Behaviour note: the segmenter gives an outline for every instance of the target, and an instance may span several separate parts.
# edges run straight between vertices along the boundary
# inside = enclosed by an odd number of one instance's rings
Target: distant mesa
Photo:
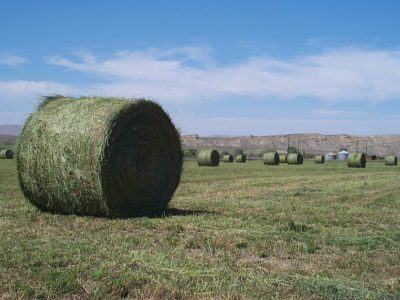
[[[4,125],[0,125],[0,135],[4,135],[17,136],[20,134],[22,127],[22,125],[14,125],[6,124]]]
[[[363,151],[371,155],[381,156],[388,155],[400,155],[400,135],[382,135],[360,136],[345,134],[327,135],[316,133],[309,133],[305,134],[286,134],[266,136],[256,136],[252,135],[246,136],[210,136],[202,137],[196,134],[186,135],[181,136],[184,147],[191,149],[214,149],[218,150],[237,149],[241,149],[247,152],[277,151],[279,153],[286,153],[289,142],[290,147],[299,148],[300,152],[317,155],[324,155],[331,152],[336,156],[340,150],[346,150],[346,156],[350,152]]]
[[[287,134],[264,136],[257,136],[253,135],[245,136],[218,135],[206,136],[200,136],[197,134],[183,135],[182,140],[183,146],[187,148],[198,149],[215,149],[219,150],[230,149],[259,150],[272,150],[281,153],[286,152],[288,140],[290,140],[290,146],[296,147],[299,146],[300,151],[317,155],[324,155],[329,152],[337,153],[341,150],[345,149],[349,152],[355,152],[357,149],[357,139],[360,151],[368,152],[369,155],[375,155],[379,156],[390,155],[400,155],[400,135],[382,135],[360,136],[347,134],[327,135],[316,133],[308,133],[306,134]],[[10,142],[14,142],[21,131],[22,125],[0,125],[0,143],[5,141]]]

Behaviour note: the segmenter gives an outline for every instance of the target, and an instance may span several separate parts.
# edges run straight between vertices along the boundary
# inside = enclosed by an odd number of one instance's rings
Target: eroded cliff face
[[[393,154],[400,155],[400,135],[357,136],[344,134],[336,135],[310,134],[291,134],[289,135],[259,136],[223,137],[200,137],[197,135],[190,135],[182,136],[183,145],[189,148],[212,148],[221,149],[226,148],[257,149],[261,150],[266,149],[274,149],[280,151],[286,151],[289,138],[290,146],[297,147],[299,143],[299,149],[308,153],[317,154],[323,154],[330,151],[336,152],[345,147],[350,152],[356,151],[357,147],[357,139],[358,141],[358,149],[365,152],[367,150],[368,154],[384,155],[389,154]]]

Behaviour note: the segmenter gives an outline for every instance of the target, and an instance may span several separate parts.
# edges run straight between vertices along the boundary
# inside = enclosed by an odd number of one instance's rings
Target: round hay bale
[[[365,168],[366,166],[366,157],[365,153],[361,152],[357,152],[359,153],[353,153],[349,154],[347,162],[348,162],[348,167],[355,168]]]
[[[245,163],[246,161],[246,156],[244,154],[240,154],[236,156],[235,159],[236,163]]]
[[[318,164],[324,164],[325,160],[325,159],[324,155],[319,155],[315,156],[315,163]]]
[[[300,153],[290,153],[287,158],[287,162],[288,164],[299,165],[303,164],[303,155]]]
[[[0,159],[13,159],[14,155],[14,152],[12,150],[8,149],[4,150],[1,150],[0,153]]]
[[[387,155],[389,156],[385,156],[385,166],[397,166],[397,156],[393,155]]]
[[[279,154],[279,163],[287,163],[287,155],[285,154]]]
[[[224,155],[222,159],[223,162],[228,163],[232,163],[233,161],[233,155]]]
[[[198,166],[218,166],[220,162],[220,156],[217,150],[207,149],[208,150],[203,150],[199,151],[197,158]]]
[[[165,209],[179,184],[182,167],[182,154],[179,134],[170,118],[158,104],[143,99],[133,100],[114,98],[101,98],[91,97],[78,99],[55,96],[46,98],[36,111],[27,120],[20,135],[17,153],[17,164],[20,186],[27,199],[42,210],[58,213],[115,217],[128,217],[159,214]]]
[[[263,154],[263,159],[264,165],[279,165],[279,154],[276,152],[268,152]]]

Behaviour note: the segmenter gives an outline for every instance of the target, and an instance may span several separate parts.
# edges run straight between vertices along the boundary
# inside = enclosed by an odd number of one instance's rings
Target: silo
[[[332,161],[336,160],[337,157],[335,153],[331,152],[329,152],[325,154],[325,161]]]
[[[349,153],[347,150],[343,150],[339,151],[337,156],[338,160],[343,161],[347,161]]]

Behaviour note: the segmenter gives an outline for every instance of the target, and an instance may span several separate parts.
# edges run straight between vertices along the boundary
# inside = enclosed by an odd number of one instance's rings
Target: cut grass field
[[[260,161],[250,161],[244,164],[222,164],[217,168],[198,167],[196,162],[185,162],[182,181],[164,217],[154,218],[112,219],[58,215],[40,212],[24,199],[18,187],[15,160],[0,162],[0,298],[187,298],[356,299],[400,299],[400,167],[385,167],[383,162],[367,162],[367,169],[349,169],[345,162],[316,165],[310,161],[301,166],[266,166]]]

